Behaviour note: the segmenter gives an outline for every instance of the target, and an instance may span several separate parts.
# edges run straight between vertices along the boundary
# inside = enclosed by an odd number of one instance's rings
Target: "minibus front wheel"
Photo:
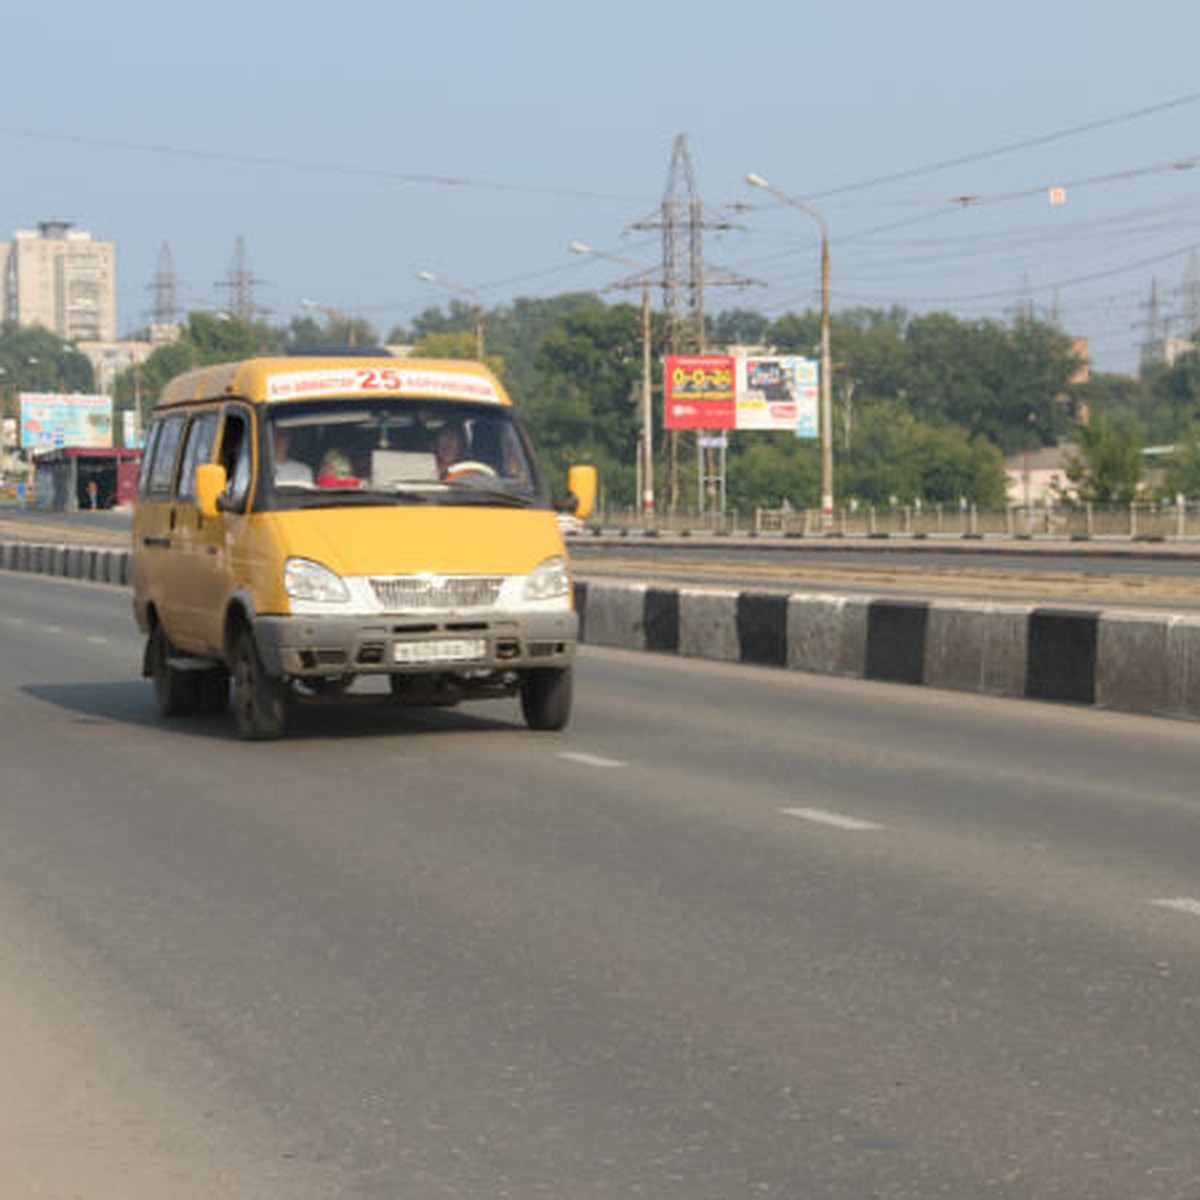
[[[245,739],[264,740],[280,736],[286,727],[289,692],[289,686],[284,680],[269,673],[263,663],[250,629],[243,627],[234,636],[232,669],[235,715],[239,732]]]
[[[548,669],[541,668],[523,671],[520,677],[520,701],[523,715],[529,728],[534,730],[555,731],[565,728],[570,718],[573,692],[573,677],[571,668]]]

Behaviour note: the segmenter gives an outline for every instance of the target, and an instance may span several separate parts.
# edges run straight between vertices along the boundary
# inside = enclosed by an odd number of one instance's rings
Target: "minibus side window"
[[[137,493],[138,497],[144,497],[148,491],[151,468],[158,436],[161,426],[161,422],[154,422],[148,432],[139,471],[137,486]]]
[[[185,421],[184,414],[173,414],[163,420],[155,443],[153,459],[150,469],[147,496],[157,499],[170,499],[176,459]]]
[[[248,414],[240,408],[228,408],[226,412],[218,460],[227,472],[227,483],[224,496],[224,506],[227,511],[245,512],[251,475],[252,459]]]
[[[188,431],[177,490],[178,498],[183,501],[193,501],[195,497],[195,476],[198,465],[211,461],[219,414],[215,411],[203,413],[193,419]]]

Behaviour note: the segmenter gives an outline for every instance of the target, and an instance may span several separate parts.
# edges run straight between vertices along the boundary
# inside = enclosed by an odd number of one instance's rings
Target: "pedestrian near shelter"
[[[122,449],[62,447],[34,454],[34,506],[40,509],[52,511],[78,511],[93,507],[89,496],[94,492],[96,508],[108,508],[133,504],[142,451],[134,448]]]

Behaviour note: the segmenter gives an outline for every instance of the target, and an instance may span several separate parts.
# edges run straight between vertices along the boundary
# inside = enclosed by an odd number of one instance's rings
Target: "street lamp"
[[[745,178],[747,184],[766,191],[788,205],[806,214],[817,222],[821,231],[820,422],[820,435],[822,478],[822,529],[828,531],[832,528],[834,511],[832,445],[832,367],[830,345],[829,235],[827,221],[818,211],[796,198],[779,190],[758,173],[748,173]]]
[[[428,270],[417,271],[417,278],[425,282],[468,297],[472,303],[476,358],[482,361],[484,357],[484,331],[482,301],[478,293],[467,286],[446,280]]]
[[[652,342],[649,291],[650,281],[647,273],[642,272],[638,279],[641,288],[642,344],[641,446],[642,506],[644,514],[653,515],[655,508],[651,374],[651,358]],[[579,241],[571,241],[568,248],[572,253],[593,255],[625,266],[640,267],[636,262],[598,249]]]
[[[347,346],[356,347],[356,332],[353,320],[339,309],[323,305],[311,299],[301,299],[299,303],[301,307],[319,312],[330,320],[336,320],[344,322],[347,328]],[[225,313],[218,316],[227,316]]]

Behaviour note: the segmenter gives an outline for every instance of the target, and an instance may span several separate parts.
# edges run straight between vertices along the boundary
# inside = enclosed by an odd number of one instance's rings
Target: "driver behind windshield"
[[[293,483],[310,485],[314,482],[311,468],[304,463],[290,457],[290,432],[287,427],[276,424],[274,428],[274,437],[273,441],[275,476],[276,483]]]
[[[448,422],[438,430],[433,441],[433,450],[436,461],[439,478],[446,479],[454,463],[463,458],[465,450],[465,437],[461,426]]]

